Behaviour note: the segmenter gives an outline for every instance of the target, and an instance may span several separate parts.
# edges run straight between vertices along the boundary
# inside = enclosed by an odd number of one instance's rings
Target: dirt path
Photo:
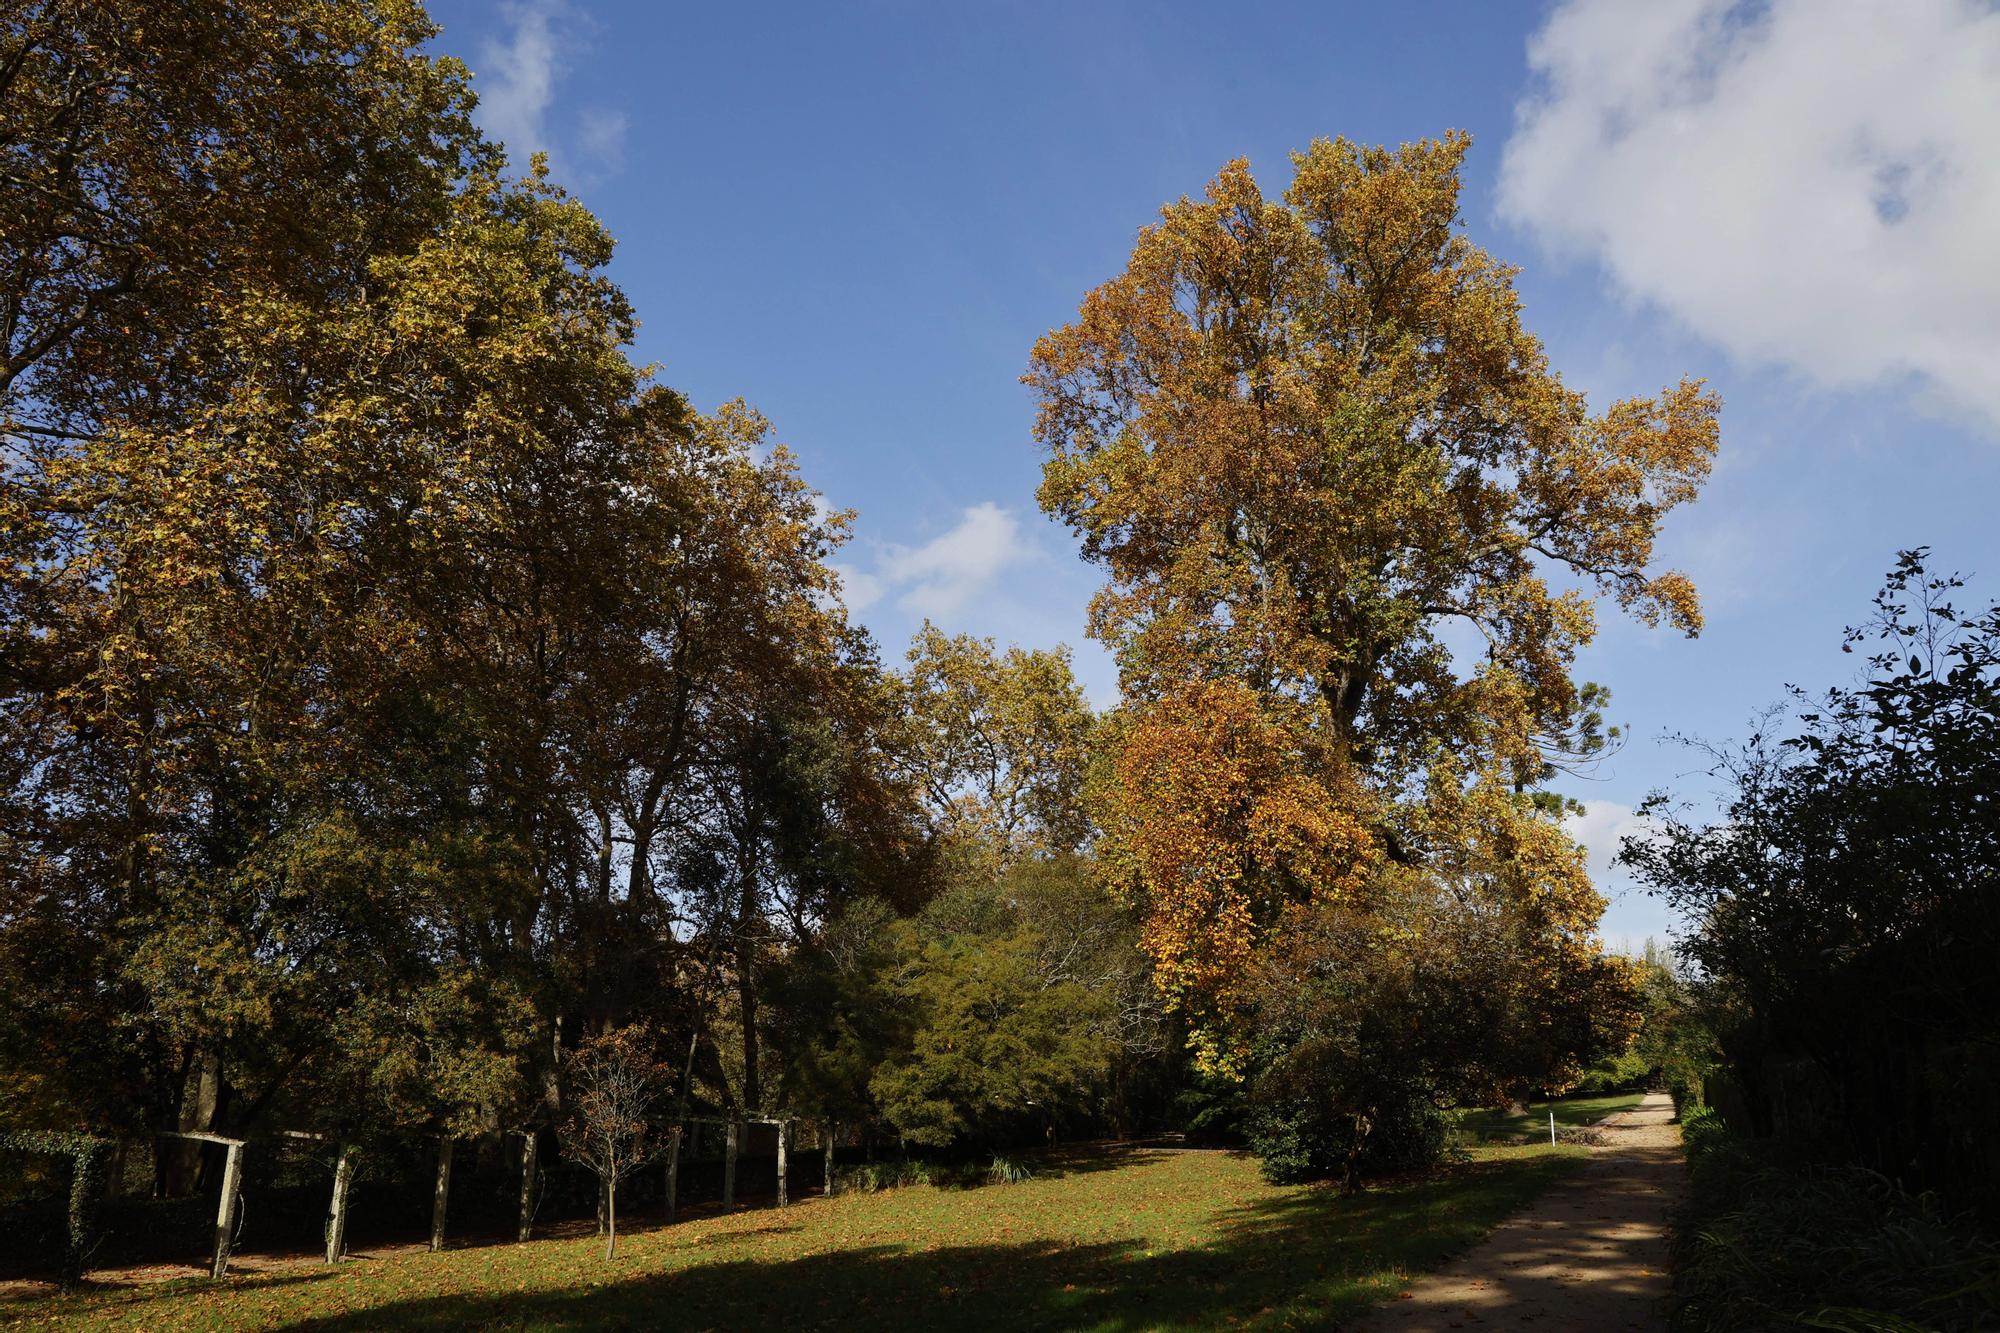
[[[1445,1269],[1421,1279],[1358,1326],[1367,1333],[1413,1333],[1417,1330],[1526,1328],[1583,1333],[1665,1330],[1668,1288],[1666,1214],[1682,1183],[1681,1146],[1670,1097],[1654,1092],[1634,1109],[1609,1118],[1599,1126],[1606,1140],[1579,1172],[1548,1192],[1526,1212],[1501,1225],[1485,1241]]]

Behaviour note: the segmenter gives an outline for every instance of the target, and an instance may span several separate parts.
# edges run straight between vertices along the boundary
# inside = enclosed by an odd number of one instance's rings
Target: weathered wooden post
[[[667,1155],[666,1174],[666,1218],[669,1223],[677,1221],[677,1203],[678,1171],[683,1127],[677,1124],[670,1129]]]
[[[831,1198],[835,1192],[835,1144],[837,1140],[837,1121],[828,1120],[825,1125],[824,1160],[824,1194]]]
[[[726,1124],[722,1205],[725,1210],[733,1206],[739,1138],[739,1122],[731,1118]]]
[[[531,1239],[533,1223],[539,1136],[534,1128],[523,1131],[522,1180],[519,1204],[517,1241],[524,1242]]]
[[[788,1142],[791,1123],[789,1119],[782,1119],[777,1122],[776,1174],[776,1202],[778,1207],[785,1207],[788,1202],[787,1179],[788,1161]]]
[[[326,1230],[325,1264],[337,1264],[345,1253],[349,1195],[354,1172],[356,1145],[342,1142],[338,1151]]]
[[[212,1278],[219,1280],[225,1278],[234,1240],[234,1231],[240,1208],[241,1174],[243,1141],[227,1141],[227,1153],[216,1226]]]
[[[440,1142],[435,1184],[430,1247],[433,1252],[441,1251],[444,1247],[449,1191],[455,1145],[455,1139],[447,1135]]]

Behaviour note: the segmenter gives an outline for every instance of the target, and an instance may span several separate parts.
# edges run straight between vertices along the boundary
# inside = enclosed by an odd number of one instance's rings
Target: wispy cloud
[[[1592,884],[1609,897],[1634,886],[1629,874],[1615,864],[1625,838],[1648,832],[1647,822],[1631,807],[1611,800],[1587,800],[1582,802],[1584,813],[1565,818],[1565,827],[1570,836],[1586,848]]]
[[[1819,384],[1845,387],[1911,381],[1940,407],[2000,424],[2000,267],[1990,257],[2000,204],[2000,12],[1980,0],[1762,0],[1650,0],[1567,0],[1555,9],[1528,47],[1536,88],[1520,105],[1500,171],[1499,208],[1552,247],[1599,261],[1616,283],[1747,362],[1784,365]]]
[[[1035,553],[1023,537],[1017,517],[990,501],[965,508],[955,526],[920,546],[882,544],[868,569],[851,563],[835,566],[842,576],[847,606],[858,613],[886,597],[893,597],[895,607],[912,615],[942,619],[957,615],[977,597],[991,589],[1002,574],[1030,558]]]
[[[558,131],[554,117],[558,87],[583,49],[593,25],[563,0],[512,0],[498,7],[505,34],[480,40],[472,63],[480,124],[489,136],[503,143],[514,166],[522,169],[535,151],[575,157],[569,167],[591,173],[612,170],[621,160],[628,119],[623,112],[605,106],[588,107],[579,112],[566,132]]]

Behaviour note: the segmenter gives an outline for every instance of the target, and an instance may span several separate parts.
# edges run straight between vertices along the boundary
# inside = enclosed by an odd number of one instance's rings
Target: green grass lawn
[[[307,1265],[212,1284],[192,1279],[0,1307],[0,1325],[69,1328],[399,1330],[644,1328],[707,1329],[1057,1328],[1103,1330],[1320,1327],[1358,1312],[1470,1244],[1574,1166],[1581,1149],[1480,1148],[1472,1162],[1428,1178],[1383,1185],[1346,1199],[1331,1189],[1269,1186],[1247,1156],[1222,1151],[1122,1148],[1056,1157],[1028,1182],[962,1191],[919,1187],[746,1211],[633,1231],[609,1264],[591,1237],[349,1261],[334,1270]]]
[[[1579,1127],[1594,1123],[1610,1115],[1637,1107],[1644,1094],[1632,1092],[1567,1098],[1532,1105],[1524,1115],[1492,1110],[1469,1110],[1461,1113],[1460,1127],[1473,1142],[1515,1142],[1538,1134],[1546,1144],[1549,1116],[1553,1110],[1558,1127]]]

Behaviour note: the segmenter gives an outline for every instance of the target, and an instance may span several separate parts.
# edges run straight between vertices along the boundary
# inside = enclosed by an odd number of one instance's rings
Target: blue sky
[[[1524,270],[1518,285],[1555,366],[1598,404],[1701,374],[1725,396],[1722,455],[1704,498],[1670,520],[1662,555],[1703,589],[1709,627],[1693,642],[1606,615],[1580,674],[1609,684],[1629,745],[1574,791],[1591,812],[1575,825],[1613,902],[1604,930],[1615,945],[1667,932],[1668,914],[1607,868],[1636,803],[1661,786],[1701,799],[1711,785],[1670,732],[1727,740],[1790,682],[1817,688],[1850,678],[1839,644],[1899,548],[1920,544],[2000,597],[2000,18],[1986,0],[1639,0],[1528,4],[873,3],[692,5],[618,0],[432,0],[445,50],[471,65],[485,127],[520,157],[537,148],[621,241],[614,269],[643,319],[638,352],[703,408],[740,395],[767,413],[832,505],[859,510],[855,541],[842,556],[852,603],[895,661],[920,618],[1026,645],[1069,643],[1098,702],[1116,697],[1112,666],[1082,635],[1083,606],[1098,579],[1033,501],[1039,466],[1021,374],[1033,339],[1071,317],[1083,292],[1119,271],[1138,227],[1241,155],[1273,194],[1289,181],[1288,153],[1320,135],[1393,143],[1461,127],[1476,136],[1463,202],[1469,235]]]

